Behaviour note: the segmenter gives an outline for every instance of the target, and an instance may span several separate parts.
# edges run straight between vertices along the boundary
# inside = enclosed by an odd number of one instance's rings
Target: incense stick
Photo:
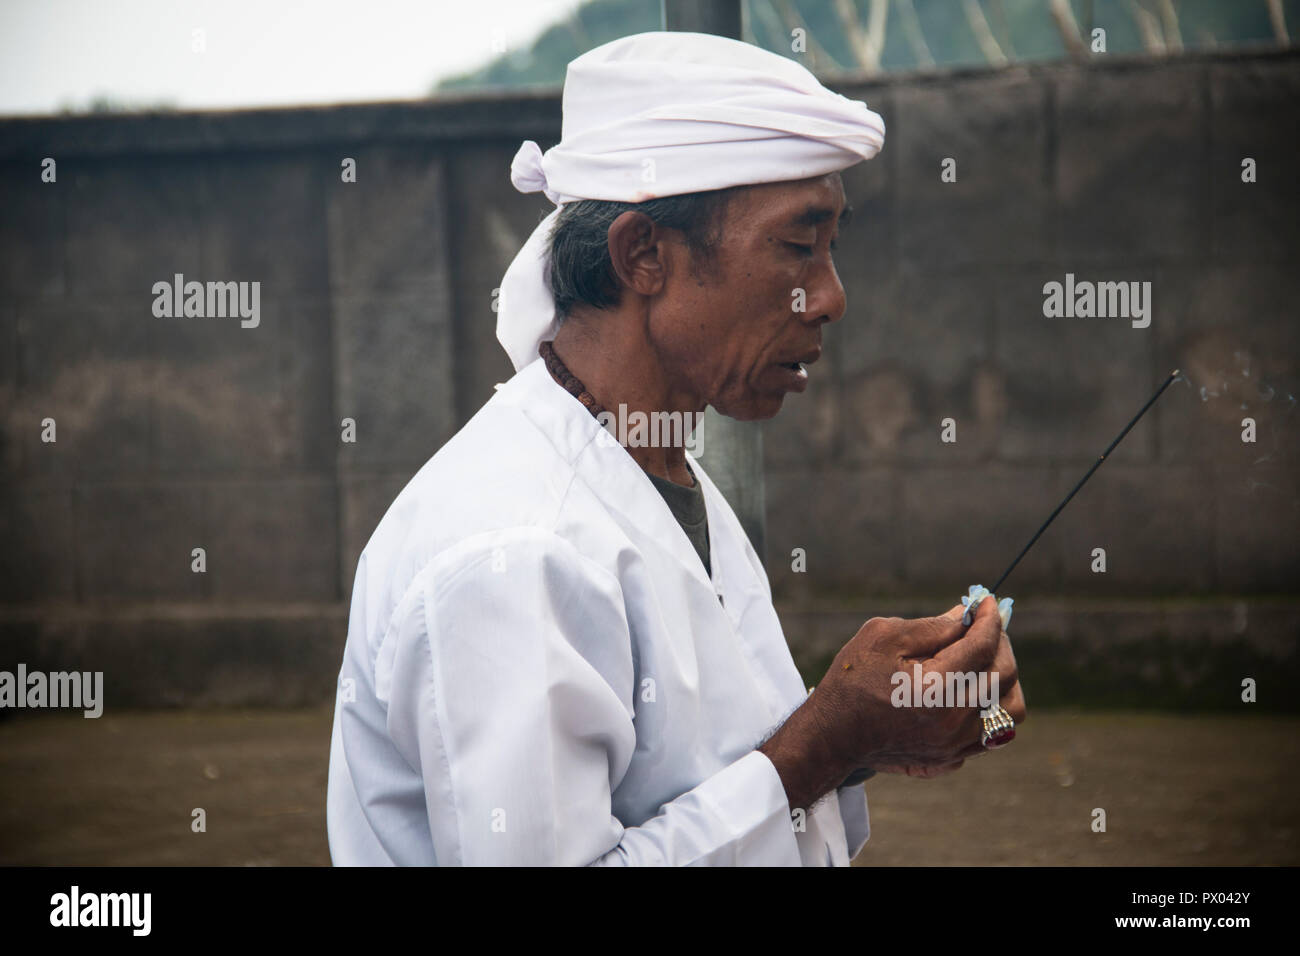
[[[1110,444],[1097,460],[1046,520],[990,590],[991,593],[997,593],[1003,583],[1024,556],[1055,518],[1127,434],[1155,402],[1170,384],[1178,377],[1180,370],[1175,369],[1128,424]]]

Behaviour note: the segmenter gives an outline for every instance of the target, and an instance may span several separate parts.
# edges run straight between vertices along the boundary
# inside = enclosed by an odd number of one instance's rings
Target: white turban
[[[884,122],[864,104],[825,89],[807,69],[791,60],[743,42],[712,35],[682,32],[651,32],[621,38],[590,51],[569,63],[563,94],[562,141],[544,154],[533,140],[524,142],[511,164],[512,183],[522,192],[542,191],[557,205],[584,199],[638,203],[648,199],[753,184],[804,179],[838,171],[874,156],[884,143]],[[558,207],[540,223],[506,271],[498,301],[497,336],[518,371],[536,358],[540,342],[555,337],[555,306],[546,282],[549,236],[558,214]]]

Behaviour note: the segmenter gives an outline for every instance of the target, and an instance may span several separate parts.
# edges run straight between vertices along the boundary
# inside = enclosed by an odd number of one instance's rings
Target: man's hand
[[[997,653],[992,671],[999,673],[1000,703],[1019,725],[1027,718],[1025,701],[1017,676],[1013,676],[1008,687],[1006,674],[1017,675],[1018,673],[1008,634],[1002,629]],[[964,764],[965,757],[950,763],[936,766],[932,765],[883,762],[879,761],[871,768],[881,772],[904,774],[909,776],[926,778],[938,776],[957,770]],[[958,605],[943,616],[953,616],[959,620],[965,609],[963,605]],[[973,746],[969,756],[978,756],[990,752],[982,746]]]
[[[808,805],[860,767],[928,776],[957,769],[965,758],[986,752],[979,741],[982,728],[977,700],[967,707],[893,707],[893,675],[902,671],[912,677],[914,664],[920,663],[923,675],[937,672],[945,682],[947,673],[997,673],[1002,705],[1018,723],[1025,719],[1025,706],[1009,641],[1003,631],[994,600],[983,600],[969,629],[961,625],[961,605],[938,617],[921,619],[873,618],[842,648],[816,690],[760,749],[772,760],[783,780],[792,807]]]

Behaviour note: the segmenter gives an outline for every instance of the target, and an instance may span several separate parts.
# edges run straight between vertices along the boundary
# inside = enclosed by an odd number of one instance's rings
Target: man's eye
[[[798,251],[804,256],[811,257],[815,252],[815,246],[785,241],[786,245]],[[838,249],[838,240],[832,239],[829,244],[829,250],[834,251]]]

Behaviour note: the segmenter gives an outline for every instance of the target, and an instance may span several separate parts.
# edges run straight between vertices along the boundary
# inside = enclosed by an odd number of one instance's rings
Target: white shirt
[[[807,697],[775,613],[765,573],[731,509],[693,456],[690,462],[705,491],[713,580],[664,501],[640,467],[579,402],[553,381],[540,358],[517,373],[412,479],[385,514],[358,562],[332,737],[327,803],[328,843],[336,865],[575,865],[584,864],[847,865],[870,835],[863,787],[842,787],[795,820],[774,765],[754,748]]]

